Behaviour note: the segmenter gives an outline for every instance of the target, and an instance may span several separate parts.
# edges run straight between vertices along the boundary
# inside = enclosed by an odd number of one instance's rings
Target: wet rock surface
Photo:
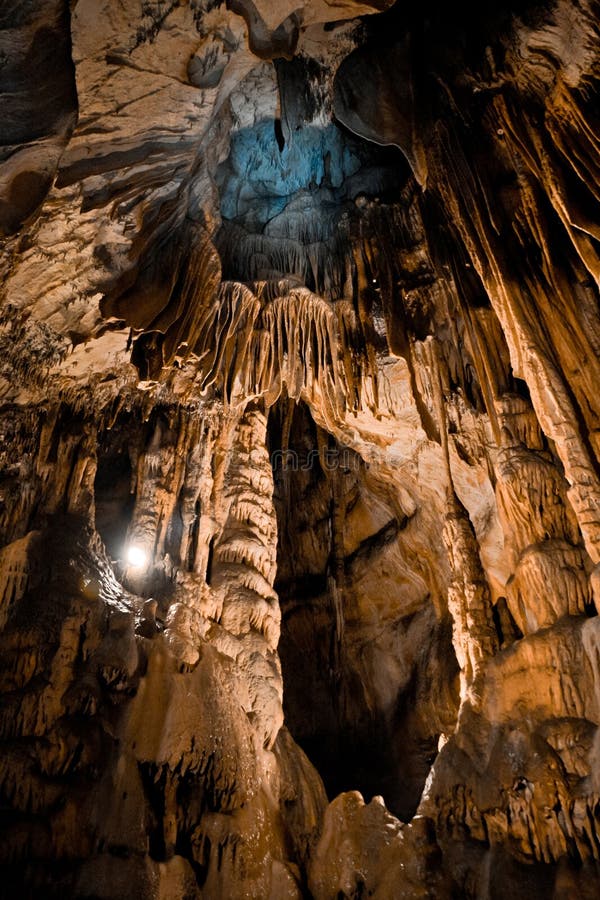
[[[0,12],[0,233],[0,893],[6,897],[295,898],[596,897],[600,891],[600,638],[598,626],[600,543],[600,384],[598,108],[600,9],[595,1],[514,2],[472,13],[467,4],[217,2],[210,0],[23,0]]]

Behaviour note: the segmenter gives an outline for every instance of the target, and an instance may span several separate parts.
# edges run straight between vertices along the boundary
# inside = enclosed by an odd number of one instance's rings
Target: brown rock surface
[[[600,894],[600,349],[599,6],[596,0],[520,0],[472,12],[469,4],[242,0],[20,0],[0,10],[0,605],[0,893],[1,897],[198,898],[591,898]]]

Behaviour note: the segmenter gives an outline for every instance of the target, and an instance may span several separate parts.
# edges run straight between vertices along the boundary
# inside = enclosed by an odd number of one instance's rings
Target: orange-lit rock
[[[600,890],[600,575],[600,193],[598,172],[599,10],[596,0],[524,0],[472,11],[468,4],[218,0],[30,0],[0,12],[0,235],[0,883],[6,897],[272,898],[596,897]]]

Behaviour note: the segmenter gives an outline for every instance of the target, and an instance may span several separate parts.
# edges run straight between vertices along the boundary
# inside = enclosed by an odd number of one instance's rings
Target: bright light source
[[[142,568],[147,565],[148,559],[146,552],[141,547],[134,545],[130,545],[127,549],[126,554],[127,562],[133,567],[138,568]]]

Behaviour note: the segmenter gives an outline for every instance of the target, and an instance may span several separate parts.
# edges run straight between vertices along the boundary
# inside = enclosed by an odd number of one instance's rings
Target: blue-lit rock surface
[[[303,126],[293,133],[290,140],[279,146],[275,129],[275,121],[260,121],[253,129],[243,129],[233,134],[227,162],[217,176],[221,186],[221,212],[225,218],[238,220],[250,227],[263,226],[284,210],[297,193],[315,194],[320,188],[338,192],[347,178],[356,173],[361,164],[359,157],[352,150],[340,129],[333,124],[322,127],[315,125]]]

